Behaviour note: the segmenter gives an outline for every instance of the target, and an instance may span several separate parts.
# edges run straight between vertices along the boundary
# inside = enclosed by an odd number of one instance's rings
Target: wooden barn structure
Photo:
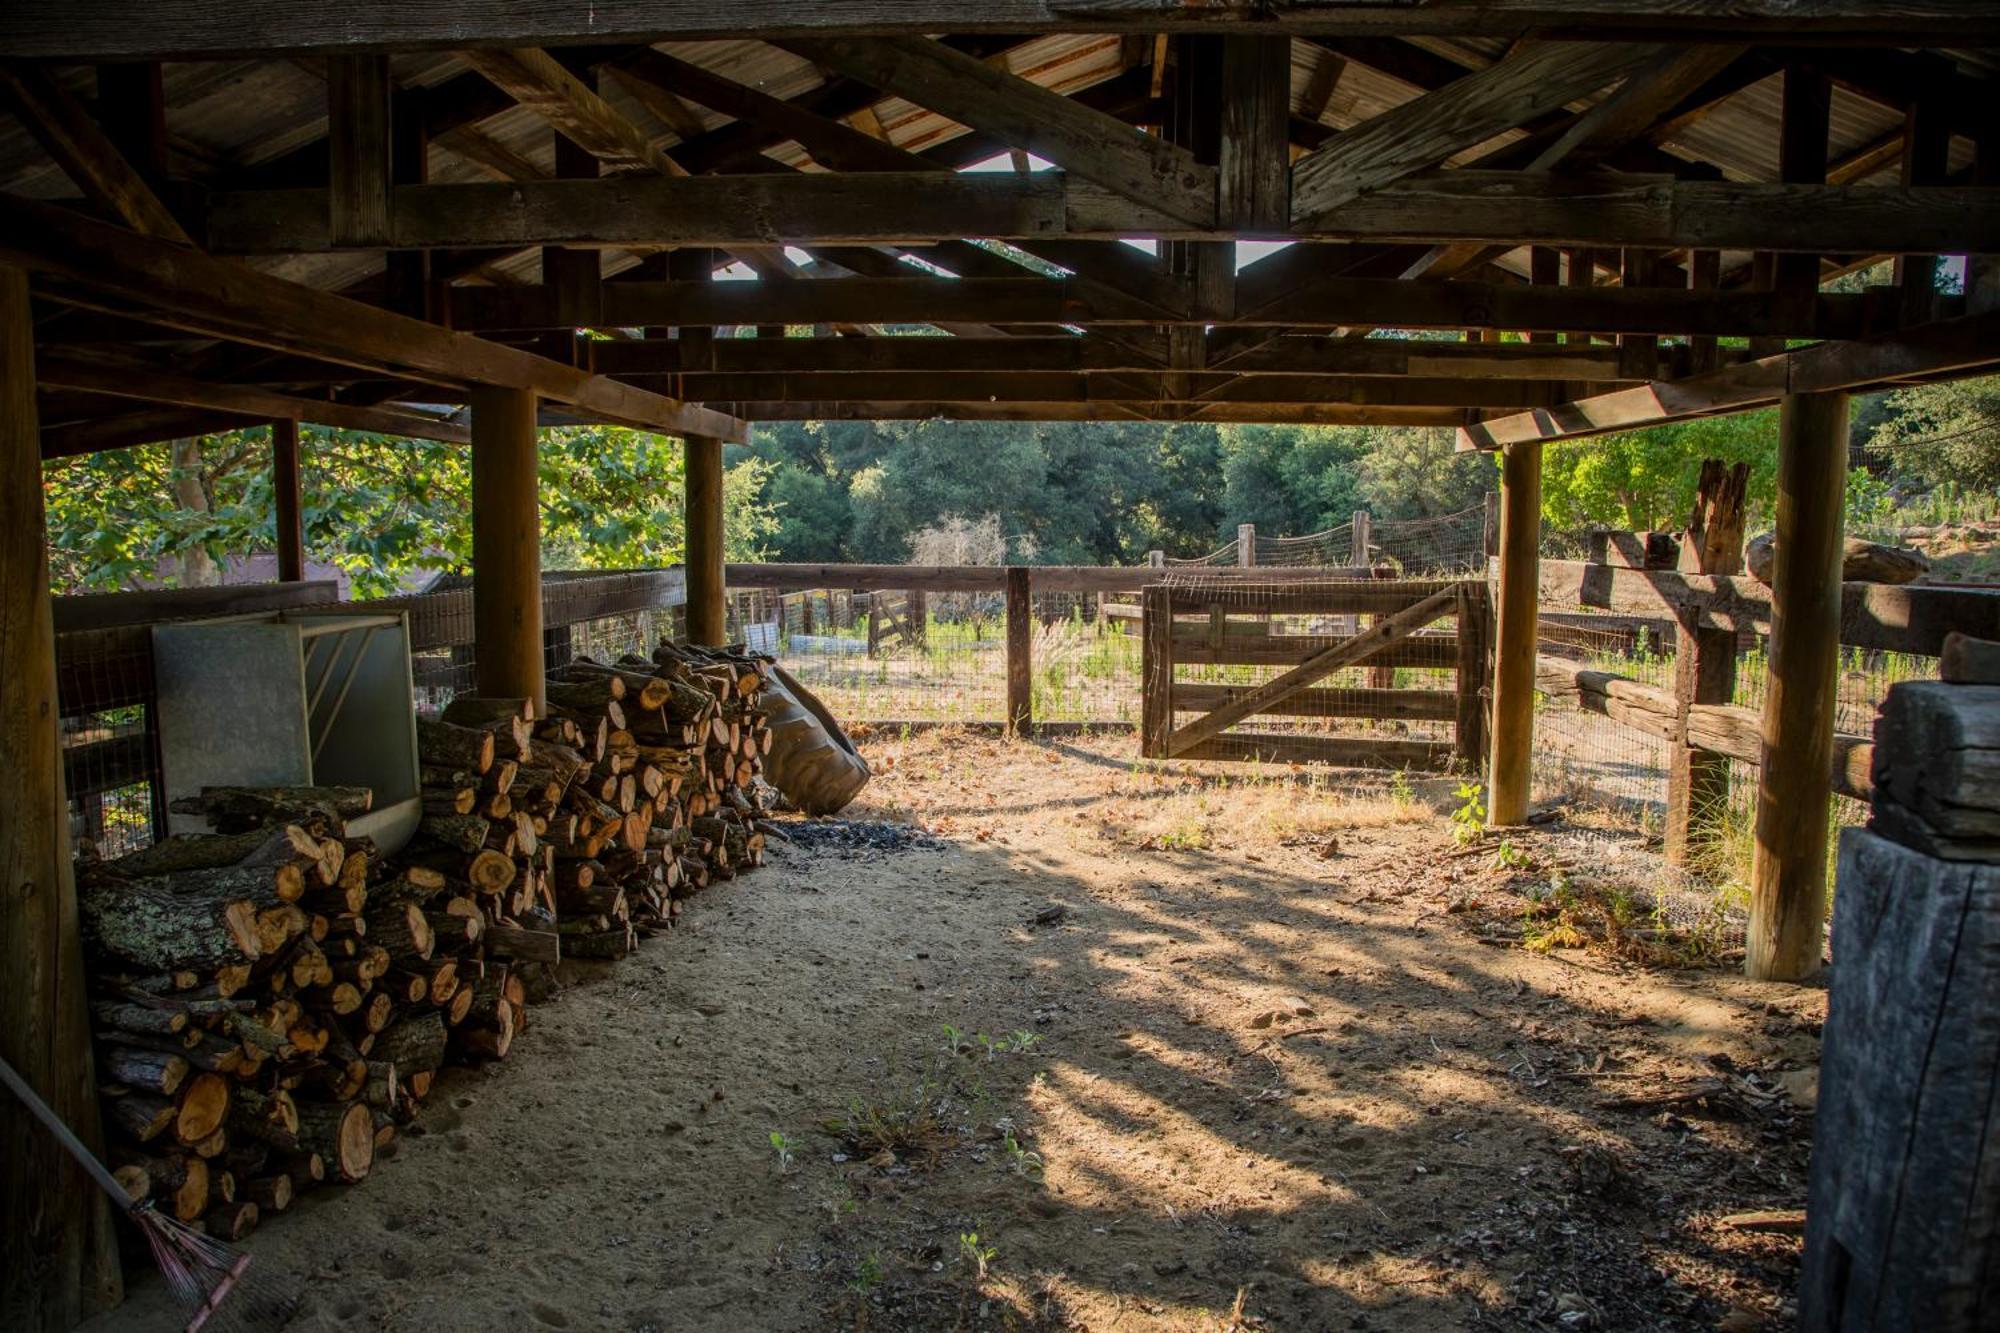
[[[1791,978],[1818,967],[1849,392],[1987,370],[2000,344],[2000,9],[1985,0],[1402,0],[820,0],[555,0],[530,6],[262,0],[8,0],[0,20],[0,858],[0,1050],[88,1131],[94,1109],[54,721],[55,671],[39,483],[44,459],[272,421],[288,573],[298,575],[297,422],[468,442],[473,449],[478,691],[535,696],[542,683],[535,460],[537,425],[606,420],[686,438],[691,633],[721,637],[720,449],[758,419],[919,417],[1384,423],[1447,427],[1505,459],[1490,810],[1500,824],[1524,817],[1531,746],[1540,450],[1546,441],[1773,404],[1782,407],[1779,544],[1751,970]],[[118,1288],[105,1211],[8,1106],[0,1323],[61,1328]],[[1837,281],[1895,261],[1886,285]]]

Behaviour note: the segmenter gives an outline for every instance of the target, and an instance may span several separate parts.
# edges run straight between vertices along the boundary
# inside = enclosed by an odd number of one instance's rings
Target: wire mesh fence
[[[817,589],[734,598],[746,619],[732,623],[731,635],[753,644],[770,643],[786,667],[839,717],[872,724],[927,723],[1001,723],[1007,716],[1007,619],[1004,593],[987,590],[928,592]],[[1133,726],[1139,707],[1139,648],[1137,607],[1103,594],[1038,590],[1030,595],[1029,659],[1032,708],[1037,722]]]

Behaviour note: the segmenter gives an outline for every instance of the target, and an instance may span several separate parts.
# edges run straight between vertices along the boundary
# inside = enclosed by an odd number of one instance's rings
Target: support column
[[[537,402],[533,392],[481,387],[472,397],[474,625],[477,691],[482,696],[535,699],[538,712],[546,703],[538,498]]]
[[[272,422],[270,430],[272,446],[272,481],[275,506],[275,543],[279,581],[296,582],[304,579],[304,560],[299,453],[299,422],[280,418]]]
[[[1499,569],[1488,822],[1496,827],[1524,823],[1529,804],[1536,672],[1542,444],[1530,442],[1508,446],[1502,454]]]
[[[1847,399],[1843,393],[1787,395],[1781,402],[1768,686],[1762,716],[1759,779],[1745,973],[1755,979],[1796,980],[1810,977],[1821,968],[1830,804],[1824,778],[1831,766],[1841,618],[1843,509],[1848,433]]]
[[[96,1153],[103,1150],[89,1038],[67,814],[58,749],[56,675],[28,283],[22,270],[0,266],[0,662],[0,832],[0,1053]],[[0,1095],[0,1327],[29,1333],[65,1329],[123,1297],[112,1218],[105,1197],[13,1096]]]
[[[1256,564],[1256,538],[1255,525],[1251,523],[1240,523],[1237,529],[1237,563],[1239,567],[1250,567]]]
[[[718,438],[690,436],[685,439],[686,455],[685,562],[688,636],[692,644],[721,646],[726,638],[724,563],[722,441]]]

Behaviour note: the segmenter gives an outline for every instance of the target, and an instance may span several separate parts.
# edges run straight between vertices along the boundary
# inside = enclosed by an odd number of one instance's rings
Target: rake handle
[[[132,1201],[124,1188],[7,1061],[0,1057],[0,1079],[53,1135],[64,1148],[101,1188],[117,1202],[121,1209],[130,1210]]]

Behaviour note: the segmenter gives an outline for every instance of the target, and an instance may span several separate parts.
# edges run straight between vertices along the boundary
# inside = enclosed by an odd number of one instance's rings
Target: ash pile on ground
[[[949,844],[915,826],[894,822],[826,818],[790,820],[765,827],[773,828],[792,844],[802,849],[845,857],[946,849]]]

